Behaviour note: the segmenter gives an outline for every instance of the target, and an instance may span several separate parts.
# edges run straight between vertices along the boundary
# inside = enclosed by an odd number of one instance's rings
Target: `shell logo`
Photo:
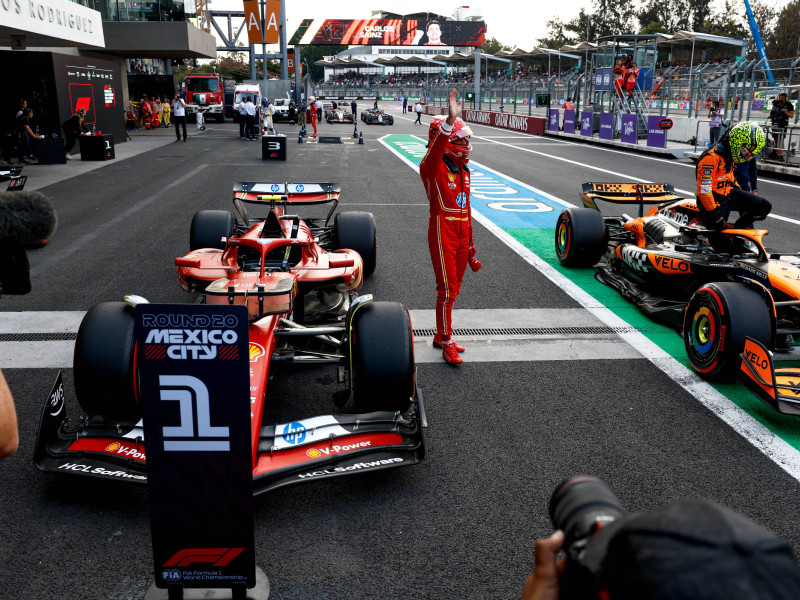
[[[114,452],[118,450],[121,446],[119,443],[115,442],[110,444],[106,447],[106,451],[110,452]]]
[[[317,458],[321,456],[321,452],[318,450],[313,448],[308,450],[307,449],[306,455],[312,458]]]
[[[265,350],[261,345],[251,342],[249,345],[249,358],[250,362],[257,362],[259,358],[265,354]]]

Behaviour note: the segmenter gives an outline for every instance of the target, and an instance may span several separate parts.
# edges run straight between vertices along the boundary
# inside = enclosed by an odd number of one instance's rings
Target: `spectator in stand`
[[[61,127],[65,135],[66,142],[65,147],[65,156],[67,160],[73,160],[70,152],[74,146],[77,140],[79,135],[88,134],[89,130],[84,124],[86,112],[86,108],[80,108],[69,118],[62,123]]]
[[[180,96],[180,92],[176,92],[172,104],[171,109],[172,119],[175,124],[176,138],[176,142],[181,142],[181,137],[180,128],[182,127],[183,142],[187,142],[186,113],[185,102]]]
[[[721,127],[724,114],[724,109],[720,107],[719,101],[713,101],[711,108],[710,106],[708,117],[710,118],[709,129],[709,145],[712,146],[716,144],[720,137]]]
[[[774,102],[769,117],[771,121],[775,148],[769,158],[775,158],[781,160],[783,157],[783,147],[790,118],[794,117],[794,108],[791,102],[788,101],[786,92],[781,92],[778,97]]]
[[[636,86],[639,73],[639,69],[637,68],[636,63],[631,63],[631,66],[626,70],[626,74],[625,89],[626,89],[628,98],[631,98]]]
[[[24,148],[24,154],[21,158],[22,162],[29,164],[39,162],[34,153],[35,140],[43,139],[46,136],[35,133],[34,116],[34,110],[28,107],[27,113],[21,116],[18,123],[18,130],[20,134],[21,147]]]

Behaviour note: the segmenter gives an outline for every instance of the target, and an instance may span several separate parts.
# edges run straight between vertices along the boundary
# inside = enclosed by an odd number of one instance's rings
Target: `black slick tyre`
[[[393,302],[371,302],[357,310],[351,322],[351,366],[352,410],[357,413],[366,413],[378,411],[407,411],[414,393],[415,385],[413,339],[409,314],[402,304]]]
[[[108,302],[93,306],[83,318],[76,339],[73,361],[74,382],[78,403],[87,415],[135,421],[139,419],[141,412],[135,391],[133,367],[135,342],[134,335],[134,310],[122,302]]]
[[[377,262],[377,243],[375,219],[373,213],[361,211],[337,213],[334,219],[334,232],[336,249],[351,249],[359,253],[363,261],[364,275],[370,275],[375,271]]]
[[[226,245],[220,241],[223,237],[230,238],[233,233],[235,221],[233,213],[229,211],[217,210],[203,210],[197,212],[193,217],[190,228],[190,250],[205,248],[225,249]]]
[[[557,257],[562,266],[573,267],[588,267],[596,264],[600,259],[605,251],[607,246],[605,225],[601,213],[596,210],[588,208],[567,208],[560,214],[557,221],[555,237],[555,248]]]
[[[746,338],[750,337],[769,347],[771,336],[771,320],[765,300],[758,292],[739,283],[723,282],[703,285],[694,293],[685,310],[682,334],[688,358],[693,369],[702,377],[712,380],[733,380],[740,369],[740,354],[743,350]]]

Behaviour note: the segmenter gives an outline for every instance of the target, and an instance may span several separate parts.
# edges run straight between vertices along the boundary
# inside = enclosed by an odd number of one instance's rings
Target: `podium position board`
[[[147,476],[156,585],[161,588],[253,588],[256,584],[254,548],[252,470],[250,427],[248,314],[245,306],[219,306],[163,304],[139,304],[136,309],[137,363],[147,458]]]
[[[279,160],[286,160],[286,135],[276,135],[274,136],[262,136],[262,160],[274,159]]]
[[[111,160],[115,158],[114,142],[113,135],[107,134],[102,135],[80,136],[78,138],[81,157],[81,161],[102,161]]]

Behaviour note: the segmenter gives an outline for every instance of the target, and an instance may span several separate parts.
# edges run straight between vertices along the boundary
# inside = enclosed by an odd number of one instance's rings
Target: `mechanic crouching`
[[[428,241],[436,282],[437,293],[436,316],[436,332],[433,342],[434,347],[442,347],[445,362],[456,365],[464,361],[458,354],[466,349],[451,340],[452,330],[451,318],[454,301],[459,292],[467,263],[476,273],[482,265],[475,257],[470,202],[470,172],[467,166],[469,153],[472,148],[469,141],[472,131],[459,116],[461,112],[461,100],[456,101],[457,92],[454,88],[448,97],[449,112],[447,117],[437,116],[430,122],[428,150],[420,165],[420,173],[428,198],[430,211],[428,233]]]
[[[744,229],[753,229],[755,221],[763,220],[770,212],[772,207],[770,202],[754,194],[740,189],[734,177],[734,164],[747,162],[762,150],[766,141],[765,133],[757,123],[746,121],[737,124],[724,135],[717,144],[709,148],[701,155],[696,168],[697,192],[697,204],[705,227],[717,231],[729,228]],[[739,217],[731,226],[729,219],[732,209],[739,213]]]

